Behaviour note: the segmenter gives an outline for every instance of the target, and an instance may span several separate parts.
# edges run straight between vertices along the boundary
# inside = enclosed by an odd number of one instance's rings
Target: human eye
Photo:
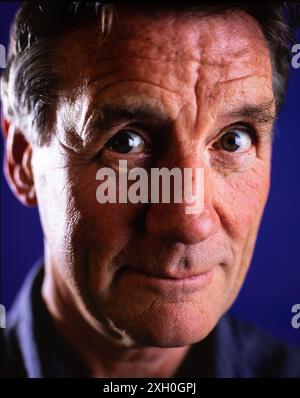
[[[101,150],[99,159],[101,159],[102,163],[112,167],[117,168],[120,160],[127,160],[129,168],[136,167],[141,167],[148,168],[153,161],[153,146],[150,134],[145,128],[137,127],[130,127],[121,128],[114,132],[114,134],[110,136],[104,144]]]
[[[256,136],[254,130],[248,126],[234,126],[227,129],[221,136],[213,145],[213,149],[218,149],[226,152],[237,153],[244,153],[250,150],[254,144],[256,140]]]
[[[214,167],[221,170],[229,170],[242,171],[247,169],[251,166],[258,155],[259,144],[260,140],[259,136],[255,129],[248,125],[239,125],[229,126],[222,130],[217,139],[210,145],[211,153],[211,157]]]
[[[144,154],[150,152],[150,148],[148,144],[142,136],[137,132],[129,128],[125,129],[125,128],[116,133],[114,136],[109,139],[105,146],[106,150],[112,153],[124,155],[129,154]]]

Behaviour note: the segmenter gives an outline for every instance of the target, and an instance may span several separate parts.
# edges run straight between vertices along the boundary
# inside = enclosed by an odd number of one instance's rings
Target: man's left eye
[[[224,150],[228,152],[245,152],[249,150],[253,144],[253,136],[250,132],[245,129],[239,128],[233,128],[228,131],[214,144],[214,148]]]

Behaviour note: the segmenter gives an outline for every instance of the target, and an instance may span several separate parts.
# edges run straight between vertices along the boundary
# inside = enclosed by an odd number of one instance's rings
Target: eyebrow
[[[174,119],[166,114],[160,109],[145,103],[134,103],[132,104],[125,105],[117,104],[105,104],[94,110],[85,128],[87,130],[99,129],[103,131],[108,131],[118,127],[123,123],[134,122],[144,124],[153,129],[156,130],[168,129],[171,124],[174,123]],[[258,124],[265,125],[273,124],[276,119],[276,116],[273,111],[274,99],[270,101],[257,104],[246,104],[237,109],[224,114],[221,118],[232,118],[249,119]]]
[[[225,117],[236,118],[245,118],[250,119],[259,124],[269,124],[273,123],[276,119],[276,114],[274,114],[273,110],[275,99],[273,99],[270,101],[259,104],[252,105],[248,104],[244,105],[238,109],[225,114]]]
[[[121,105],[112,105],[105,105],[94,111],[90,121],[88,124],[88,128],[97,128],[108,131],[120,125],[120,123],[130,121],[150,125],[154,128],[166,128],[173,121],[172,118],[167,115],[160,110],[147,104]]]

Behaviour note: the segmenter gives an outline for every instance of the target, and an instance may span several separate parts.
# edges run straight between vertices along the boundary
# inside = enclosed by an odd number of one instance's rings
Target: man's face
[[[225,17],[215,16],[204,17],[166,14],[156,18],[119,12],[113,36],[99,46],[99,28],[94,24],[71,33],[58,43],[57,58],[61,80],[53,138],[51,145],[33,149],[33,162],[36,192],[45,236],[48,270],[77,306],[83,318],[105,334],[146,345],[169,346],[187,345],[203,339],[211,330],[236,297],[249,266],[262,213],[269,188],[272,118],[274,107],[270,59],[262,34],[254,20],[245,14],[236,12]],[[200,214],[185,214],[185,204],[99,204],[96,199],[96,191],[99,185],[95,175],[101,166],[117,169],[118,160],[128,160],[128,167],[203,168],[205,181],[205,208]]]

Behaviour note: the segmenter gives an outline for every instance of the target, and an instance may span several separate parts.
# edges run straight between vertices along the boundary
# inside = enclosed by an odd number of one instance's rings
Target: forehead
[[[271,65],[269,51],[263,34],[257,22],[249,15],[241,11],[236,11],[222,15],[208,15],[168,12],[153,16],[133,12],[127,13],[123,11],[118,14],[113,25],[113,31],[105,42],[101,43],[101,27],[99,21],[71,32],[68,36],[64,37],[59,47],[61,71],[65,88],[74,89],[77,97],[80,90],[97,102],[102,100],[104,91],[106,97],[123,103],[131,97],[139,97],[140,100],[157,97],[160,102],[177,101],[179,110],[191,97],[191,92],[196,95],[196,100],[214,107],[226,103],[229,108],[232,102],[241,101],[240,95],[246,93],[248,98],[252,97],[254,103],[260,95],[262,100],[266,102],[273,98]],[[180,98],[181,104],[176,100]]]
[[[249,15],[241,11],[236,11],[221,15],[212,15],[204,16],[197,12],[193,14],[181,12],[165,12],[158,15],[149,16],[139,13],[119,13],[115,19],[112,33],[106,41],[101,44],[101,31],[100,20],[73,32],[63,39],[63,51],[68,48],[67,56],[71,56],[69,50],[76,58],[76,64],[84,69],[95,68],[97,64],[109,62],[118,64],[123,59],[131,58],[158,61],[167,63],[182,64],[191,62],[209,66],[216,69],[226,70],[229,78],[235,78],[238,73],[238,63],[244,68],[244,72],[258,70],[266,61],[269,55],[263,33],[255,20]]]

